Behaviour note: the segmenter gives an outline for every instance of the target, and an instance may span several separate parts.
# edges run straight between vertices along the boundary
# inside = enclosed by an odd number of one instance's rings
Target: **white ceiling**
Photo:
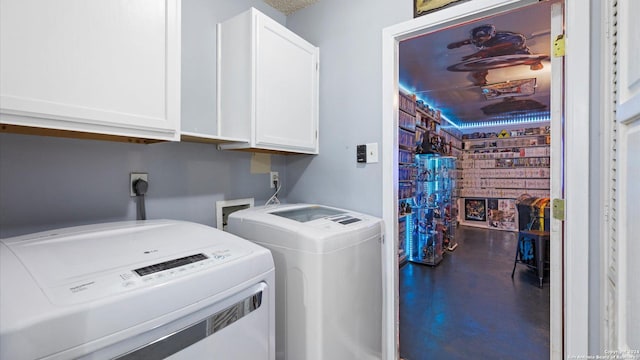
[[[268,4],[286,15],[289,15],[301,9],[318,1],[319,0],[263,0]]]
[[[400,67],[399,72],[400,85],[415,94],[433,107],[442,111],[445,116],[457,123],[480,122],[503,119],[505,115],[512,116],[513,112],[488,115],[486,106],[494,107],[499,103],[507,101],[521,101],[517,103],[504,103],[496,106],[515,107],[526,107],[532,104],[543,107],[542,112],[549,113],[550,97],[550,62],[546,59],[542,60],[543,69],[535,71],[531,70],[529,65],[519,65],[488,69],[486,84],[493,84],[516,80],[532,78],[536,79],[535,93],[531,95],[487,100],[478,81],[474,79],[472,71],[451,71],[446,69],[463,61],[462,57],[474,54],[481,49],[472,44],[467,44],[451,49],[446,48],[450,44],[470,39],[472,29],[485,24],[493,24],[497,32],[508,32],[519,33],[525,36],[530,55],[508,55],[512,61],[514,57],[530,59],[536,56],[544,57],[550,55],[550,2],[539,2],[534,5],[506,13],[455,26],[401,42],[399,50]],[[478,60],[485,63],[496,61],[500,57],[493,56]]]

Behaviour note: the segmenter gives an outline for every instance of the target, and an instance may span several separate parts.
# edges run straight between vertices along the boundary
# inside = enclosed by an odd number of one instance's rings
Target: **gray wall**
[[[0,238],[60,227],[109,221],[136,220],[136,202],[128,194],[129,173],[133,171],[147,172],[149,176],[149,188],[146,198],[147,217],[151,219],[166,218],[194,221],[212,226],[216,225],[215,202],[219,200],[254,197],[257,205],[263,204],[272,195],[267,174],[250,174],[251,154],[242,152],[218,151],[214,145],[189,143],[162,143],[147,145],[9,134],[0,134]],[[286,159],[282,156],[272,156],[272,169],[284,176]]]
[[[313,157],[296,156],[288,159],[287,170],[288,198],[290,202],[315,202],[348,208],[378,216],[382,215],[382,185],[380,164],[356,165],[356,144],[381,142],[381,109],[381,41],[383,28],[412,18],[412,1],[385,0],[361,1],[321,0],[313,5],[287,17],[287,26],[307,40],[320,48],[320,155]]]

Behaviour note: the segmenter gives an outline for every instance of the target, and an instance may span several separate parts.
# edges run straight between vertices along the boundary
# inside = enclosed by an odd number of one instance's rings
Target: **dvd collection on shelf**
[[[401,264],[407,260],[430,265],[438,265],[446,248],[455,248],[455,228],[458,223],[469,225],[518,231],[516,200],[524,195],[544,198],[549,196],[550,178],[550,126],[465,134],[442,119],[440,111],[424,105],[412,95],[401,93],[399,97],[398,132],[399,139],[398,166],[398,204],[399,208],[398,229],[399,240],[398,249]],[[443,172],[442,164],[448,162]]]
[[[460,185],[460,196],[464,199],[465,205],[462,210],[466,213],[462,217],[464,224],[505,230],[518,231],[516,200],[524,195],[539,197],[548,197],[550,190],[550,128],[546,126],[508,131],[504,130],[499,133],[476,133],[463,135],[463,154],[460,163],[462,170]],[[479,209],[484,209],[488,212],[485,217],[475,216],[482,213]]]

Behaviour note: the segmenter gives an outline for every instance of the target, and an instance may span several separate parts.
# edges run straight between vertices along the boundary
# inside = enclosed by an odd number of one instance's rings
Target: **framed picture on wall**
[[[484,86],[481,87],[482,93],[488,101],[502,98],[506,98],[522,96],[529,96],[535,94],[535,91],[537,80],[536,78],[529,78],[497,83]]]
[[[514,199],[488,199],[487,204],[488,226],[491,228],[516,231],[518,229],[516,204]]]
[[[486,222],[486,199],[471,199],[465,198],[465,220],[484,222]]]
[[[432,12],[459,2],[470,1],[468,0],[414,0],[414,18],[424,15],[430,12]]]

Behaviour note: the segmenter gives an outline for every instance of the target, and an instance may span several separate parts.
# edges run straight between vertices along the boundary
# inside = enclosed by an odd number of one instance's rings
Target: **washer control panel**
[[[58,304],[71,304],[84,302],[119,293],[143,287],[153,286],[174,280],[174,279],[198,272],[206,270],[248,255],[251,252],[243,249],[217,248],[162,261],[128,270],[123,270],[91,278],[86,278],[80,281],[50,289],[49,296],[52,302]]]

